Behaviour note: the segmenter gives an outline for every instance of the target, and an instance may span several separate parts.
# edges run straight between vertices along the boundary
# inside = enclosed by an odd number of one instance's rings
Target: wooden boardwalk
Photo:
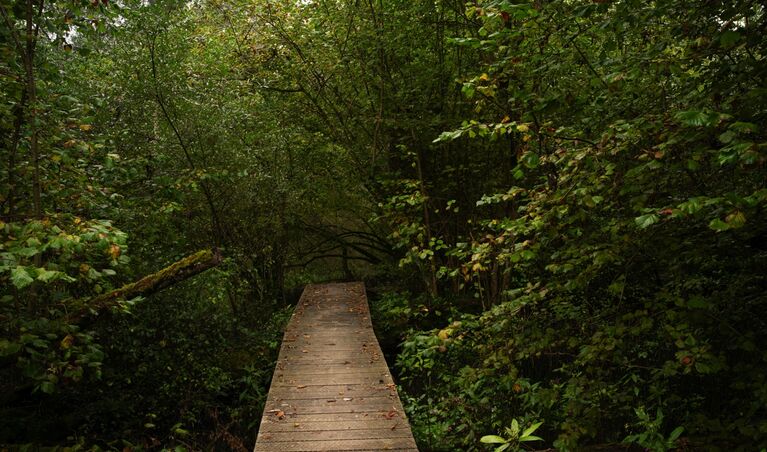
[[[286,330],[258,434],[255,451],[368,451],[397,450],[418,451],[393,381],[373,330],[363,283],[336,284],[309,285],[305,289]]]

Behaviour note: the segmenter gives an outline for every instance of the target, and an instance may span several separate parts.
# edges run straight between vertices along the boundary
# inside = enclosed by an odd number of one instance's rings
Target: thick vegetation
[[[762,3],[748,0],[437,0],[162,0],[0,0],[0,444],[70,447],[85,450],[246,450],[252,448],[284,322],[303,283],[336,279],[365,279],[371,291],[376,326],[394,364],[413,430],[422,450],[544,449],[755,450],[767,447],[767,167],[767,19]]]

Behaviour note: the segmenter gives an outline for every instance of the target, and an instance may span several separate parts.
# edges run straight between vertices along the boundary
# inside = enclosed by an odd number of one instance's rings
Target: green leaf
[[[475,91],[475,86],[471,83],[464,83],[463,87],[462,88],[462,92],[467,99],[469,99],[473,98]]]
[[[705,298],[704,298],[700,296],[693,296],[687,301],[687,305],[689,308],[698,309],[704,309],[708,307],[709,305]]]
[[[524,437],[528,436],[535,432],[543,423],[544,422],[539,422],[531,425],[531,426],[524,430],[521,436]]]
[[[689,110],[685,111],[678,112],[675,116],[676,119],[683,124],[689,126],[707,126],[712,124],[711,117],[702,111],[693,110]]]
[[[30,284],[34,281],[27,271],[24,267],[19,266],[11,270],[11,280],[14,286],[18,289],[22,289]]]
[[[540,159],[539,157],[536,153],[532,152],[528,152],[523,156],[523,160],[528,168],[535,168],[539,165]]]
[[[740,133],[756,133],[759,127],[752,123],[746,122],[741,122],[739,121],[732,124],[727,128],[736,131]]]
[[[17,254],[24,257],[31,257],[37,254],[39,251],[37,248],[33,247],[26,247],[18,250],[16,253]]]
[[[718,232],[722,232],[727,230],[730,229],[730,225],[718,218],[712,220],[709,224],[709,228]]]
[[[741,37],[740,33],[731,30],[727,30],[720,35],[719,40],[722,47],[730,47],[739,41]]]
[[[488,444],[503,444],[508,442],[507,440],[499,436],[495,435],[484,435],[480,440],[480,442]]]
[[[669,440],[671,441],[675,441],[681,435],[684,430],[684,427],[680,426],[673,430],[669,436]]]
[[[685,202],[680,204],[677,206],[680,210],[689,215],[693,215],[702,209],[703,205],[702,203],[703,199],[701,198],[691,198]]]
[[[656,214],[648,214],[635,218],[635,222],[639,228],[644,229],[659,221],[659,216]]]
[[[23,344],[16,342],[10,342],[4,339],[4,340],[0,341],[0,356],[9,356],[14,354],[21,350]]]
[[[537,436],[524,436],[519,439],[520,442],[537,441],[543,441],[543,439]]]
[[[724,144],[728,144],[733,141],[733,140],[736,136],[736,133],[731,130],[728,130],[718,136],[719,140]]]
[[[520,428],[519,425],[518,421],[516,419],[512,419],[510,430],[512,434],[514,437],[518,436]]]

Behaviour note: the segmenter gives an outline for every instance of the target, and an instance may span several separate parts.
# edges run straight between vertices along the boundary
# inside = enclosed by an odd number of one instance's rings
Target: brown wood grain
[[[381,349],[373,332],[367,300],[363,283],[307,285],[286,330],[261,423],[255,448],[255,452],[298,451],[337,451],[390,450],[417,451],[416,444]]]

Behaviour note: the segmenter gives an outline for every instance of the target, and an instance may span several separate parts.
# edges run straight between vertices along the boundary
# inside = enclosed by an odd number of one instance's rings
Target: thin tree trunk
[[[33,0],[26,0],[26,50],[23,57],[26,76],[26,89],[29,101],[28,116],[28,122],[30,130],[30,150],[33,167],[33,214],[35,218],[42,219],[41,190],[39,155],[38,128],[36,123],[37,115],[37,101],[36,82],[34,70],[35,42],[35,33],[34,20],[35,16]],[[42,11],[42,0],[39,7]]]
[[[8,169],[8,187],[9,189],[7,203],[8,201],[7,219],[12,220],[16,215],[16,208],[15,204],[16,192],[16,158],[18,150],[18,146],[21,138],[21,131],[24,124],[24,118],[25,110],[28,99],[26,89],[23,89],[21,98],[19,103],[14,110],[14,129],[9,152]]]
[[[432,237],[430,217],[428,202],[428,194],[426,190],[422,167],[421,151],[420,150],[416,152],[416,166],[419,183],[420,192],[423,199],[423,213],[426,247],[431,246],[431,241]],[[434,297],[438,296],[438,290],[436,278],[436,255],[431,255],[429,258],[429,271],[427,277],[428,288],[430,296]]]

